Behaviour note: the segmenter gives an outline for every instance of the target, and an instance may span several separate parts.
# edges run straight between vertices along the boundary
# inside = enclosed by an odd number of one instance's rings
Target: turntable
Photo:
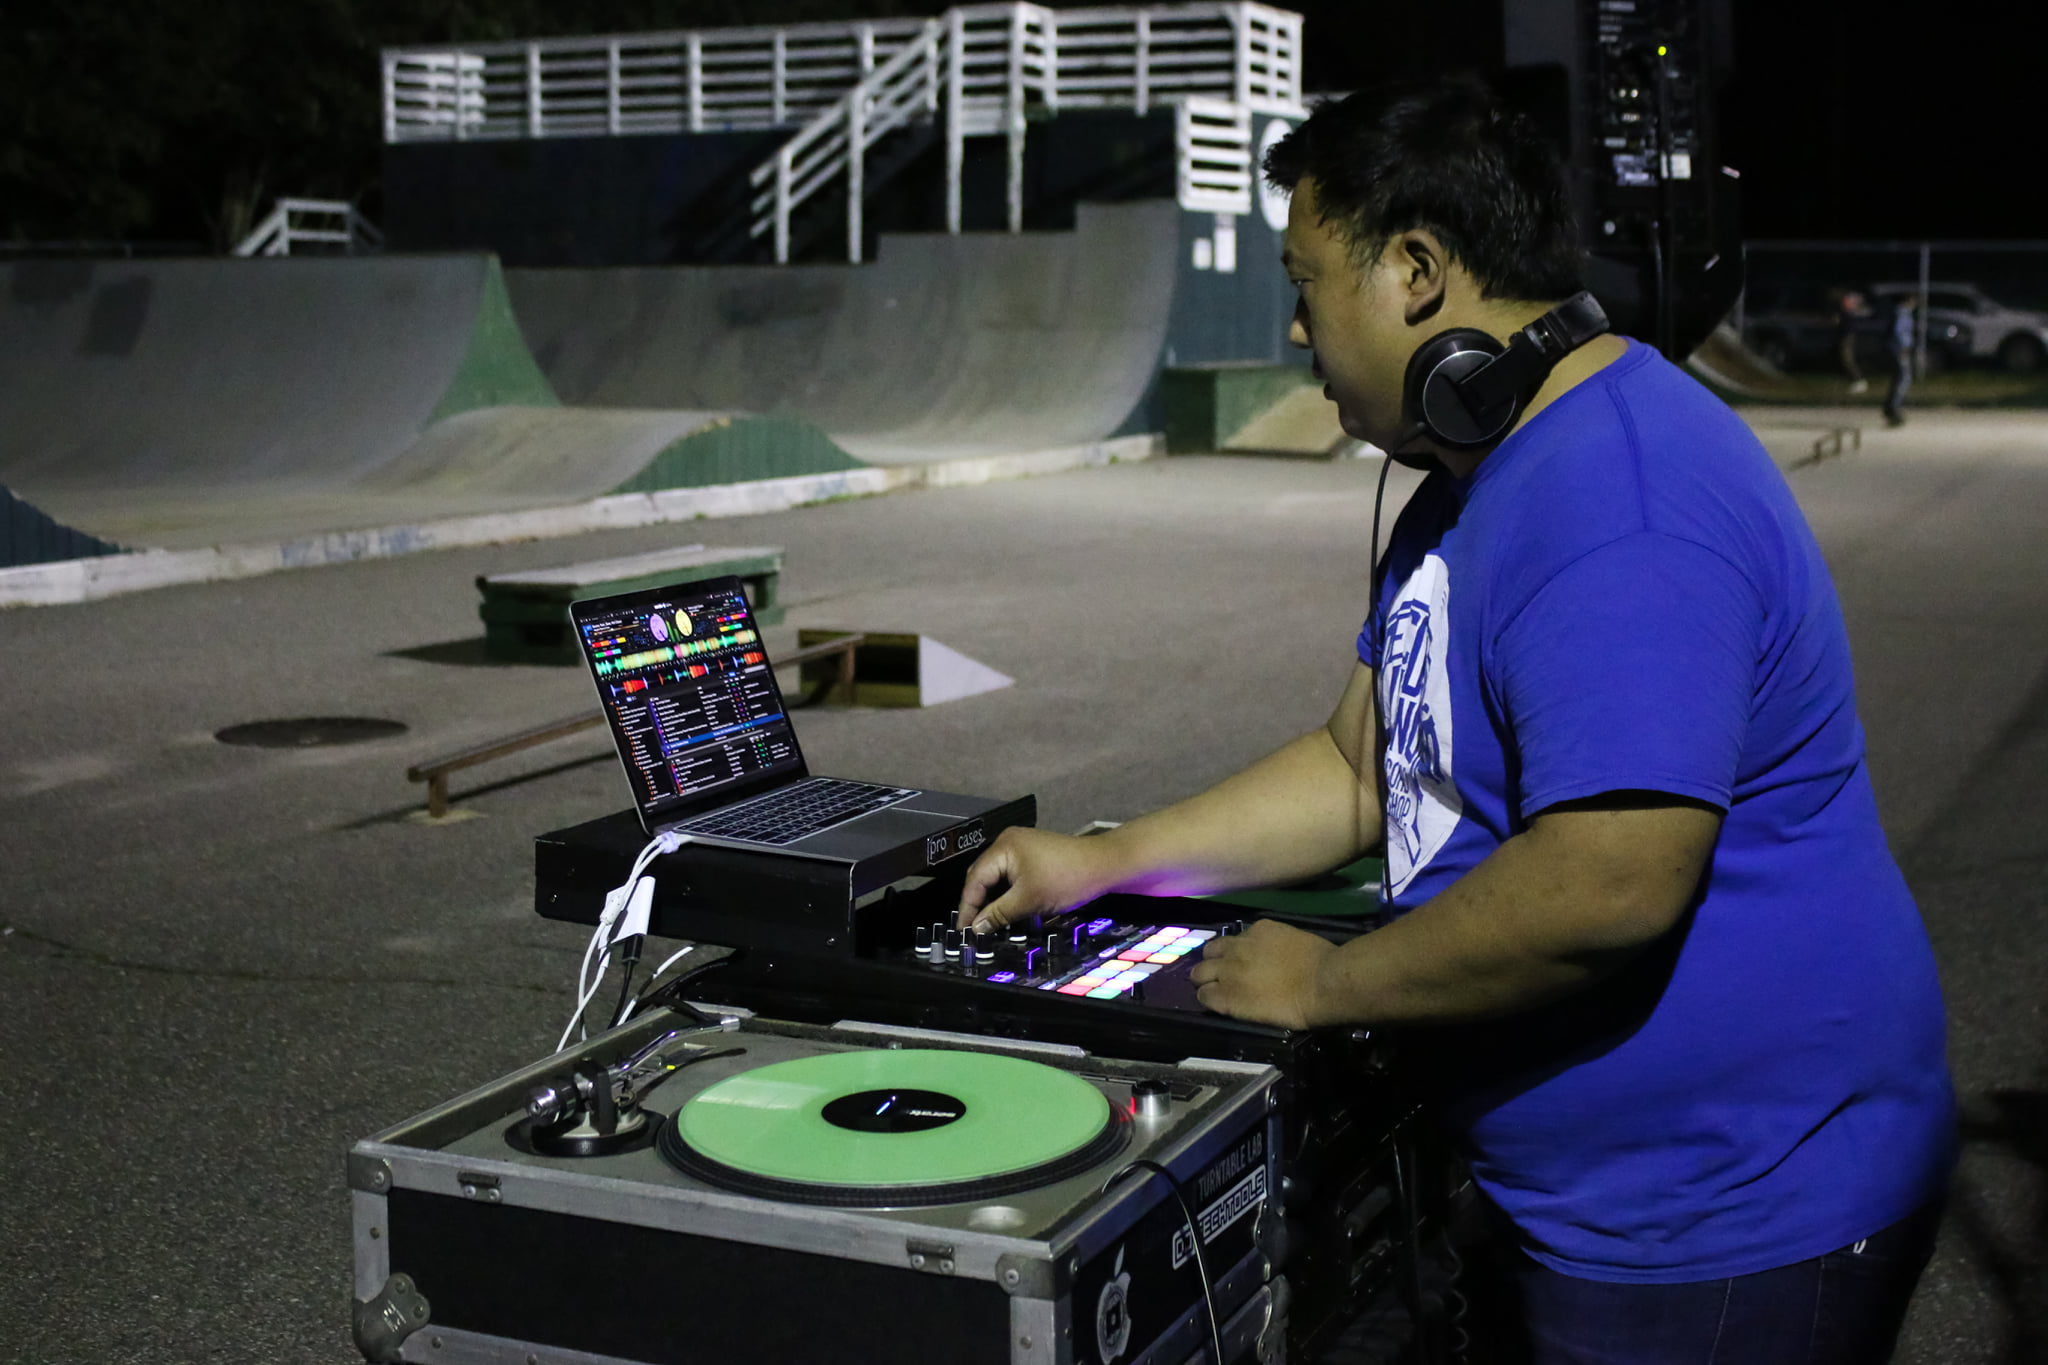
[[[1277,1071],[1242,1062],[1143,1063],[1094,1057],[1079,1049],[845,1022],[826,1028],[731,1015],[710,1028],[664,1008],[356,1144],[348,1163],[354,1203],[357,1343],[367,1360],[579,1365],[927,1360],[959,1365],[1186,1365],[1190,1360],[1283,1358],[1288,1293],[1261,1244],[1276,1230],[1266,1197],[1278,1188]]]

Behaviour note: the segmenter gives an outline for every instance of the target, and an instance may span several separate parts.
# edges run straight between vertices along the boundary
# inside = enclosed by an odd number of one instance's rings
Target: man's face
[[[1299,292],[1289,340],[1314,351],[1314,373],[1326,381],[1326,394],[1337,404],[1341,427],[1351,437],[1388,447],[1403,429],[1402,391],[1407,363],[1422,336],[1408,323],[1409,296],[1398,239],[1389,242],[1380,259],[1361,267],[1340,235],[1320,218],[1314,180],[1304,177],[1293,192],[1282,261]]]

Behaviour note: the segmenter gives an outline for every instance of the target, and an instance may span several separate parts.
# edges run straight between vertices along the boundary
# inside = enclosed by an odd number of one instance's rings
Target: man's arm
[[[1156,895],[1193,894],[1304,878],[1348,862],[1380,839],[1380,806],[1375,755],[1373,671],[1359,665],[1327,723],[1204,792],[1087,840],[1024,828],[1007,830],[968,872],[959,911],[961,923],[998,925],[1035,914],[1055,912],[1118,889]]]
[[[1723,817],[1718,808],[1658,793],[1616,793],[1551,807],[1438,896],[1386,927],[1337,947],[1314,935],[1267,921],[1256,922],[1243,936],[1215,941],[1192,975],[1202,1004],[1230,1015],[1290,1026],[1476,1019],[1508,1013],[1569,995],[1615,970],[1679,923],[1706,869]]]

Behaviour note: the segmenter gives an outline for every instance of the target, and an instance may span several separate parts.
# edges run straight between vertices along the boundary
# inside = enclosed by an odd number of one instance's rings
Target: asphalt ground
[[[351,1142],[547,1052],[564,1022],[586,933],[532,913],[531,838],[625,806],[625,788],[607,741],[593,733],[474,771],[455,790],[467,820],[421,825],[408,763],[581,709],[588,686],[574,670],[483,663],[472,580],[478,573],[578,562],[686,541],[785,545],[788,621],[768,642],[786,649],[798,625],[920,631],[1017,679],[1015,687],[923,711],[809,710],[797,722],[812,764],[826,772],[1000,795],[1035,792],[1047,828],[1128,816],[1201,787],[1323,718],[1347,672],[1364,596],[1374,465],[1201,457],[829,504],[767,516],[427,554],[0,614],[0,1075],[0,1359],[13,1362],[349,1362],[350,1250],[343,1156]],[[1852,631],[1872,769],[1891,839],[1922,905],[1944,972],[1967,1149],[1937,1256],[1915,1303],[1901,1360],[1927,1365],[2048,1361],[2048,935],[2048,809],[2039,792],[2048,761],[2048,419],[2026,414],[1923,413],[1899,432],[1865,431],[1862,449],[1788,473],[1834,565]],[[304,752],[225,747],[212,734],[237,722],[311,715],[385,716],[410,727],[399,738]],[[1756,418],[1782,464],[1798,463],[1831,415],[1771,409]]]

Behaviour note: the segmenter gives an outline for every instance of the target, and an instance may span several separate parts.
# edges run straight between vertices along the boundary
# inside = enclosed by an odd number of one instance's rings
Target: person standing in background
[[[1891,385],[1886,398],[1883,411],[1888,426],[1895,427],[1904,424],[1903,405],[1912,382],[1914,352],[1916,297],[1910,293],[1900,295],[1894,309],[1888,342],[1893,371]]]
[[[1845,289],[1837,296],[1837,349],[1839,362],[1850,381],[1848,393],[1856,396],[1867,392],[1869,384],[1860,368],[1856,355],[1858,333],[1864,321],[1870,317],[1871,310],[1863,294],[1853,289]]]

